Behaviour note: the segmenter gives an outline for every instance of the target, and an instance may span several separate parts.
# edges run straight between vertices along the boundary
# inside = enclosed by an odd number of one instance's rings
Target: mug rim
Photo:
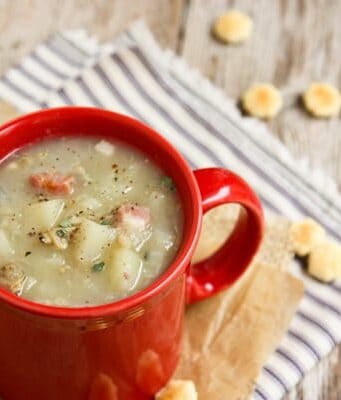
[[[202,222],[201,195],[194,175],[188,163],[175,147],[159,133],[149,126],[129,116],[107,110],[90,107],[68,106],[66,107],[59,107],[36,111],[11,120],[0,126],[0,139],[6,131],[11,130],[10,135],[15,133],[16,127],[28,126],[40,118],[49,118],[56,121],[58,117],[65,116],[79,118],[85,114],[101,118],[111,119],[113,123],[119,121],[137,130],[142,130],[145,135],[152,137],[157,146],[171,157],[180,169],[183,177],[187,183],[191,198],[191,216],[184,215],[184,219],[191,220],[191,225],[181,242],[180,249],[171,263],[163,273],[153,282],[145,288],[128,297],[111,302],[93,306],[71,307],[64,307],[44,304],[25,299],[14,294],[3,288],[0,288],[0,300],[22,311],[51,318],[78,320],[105,317],[124,312],[147,302],[162,292],[190,263],[191,257],[198,242]],[[13,153],[7,153],[0,161],[1,163]]]

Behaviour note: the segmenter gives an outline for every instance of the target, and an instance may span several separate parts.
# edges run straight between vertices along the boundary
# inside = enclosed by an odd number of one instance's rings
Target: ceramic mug
[[[92,136],[121,141],[138,149],[146,154],[173,178],[180,196],[184,217],[184,228],[182,244],[174,260],[164,273],[147,288],[129,297],[110,304],[90,307],[74,308],[55,307],[31,302],[0,288],[0,397],[5,400],[148,400],[168,381],[179,362],[185,305],[204,299],[228,287],[238,279],[248,266],[260,243],[263,233],[263,212],[258,198],[245,181],[230,171],[220,168],[211,168],[192,171],[188,164],[175,148],[151,128],[131,118],[111,112],[92,108],[74,107],[65,107],[36,112],[11,121],[0,128],[0,161],[4,159],[16,150],[32,143],[51,138],[73,135]],[[191,265],[191,259],[197,244],[202,224],[202,215],[212,208],[225,203],[237,203],[243,206],[236,228],[221,249],[208,259],[200,263]]]

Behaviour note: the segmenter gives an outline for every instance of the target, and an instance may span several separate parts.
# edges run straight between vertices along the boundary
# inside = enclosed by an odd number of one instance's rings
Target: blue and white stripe
[[[142,26],[133,28],[125,37],[120,38],[120,44],[115,51],[108,51],[114,44],[107,46],[105,52],[81,32],[60,34],[50,38],[25,58],[21,64],[14,67],[0,80],[0,97],[12,103],[25,112],[47,107],[76,104],[111,109],[137,118],[154,127],[181,151],[194,168],[217,165],[233,169],[247,179],[258,193],[267,209],[293,219],[308,215],[320,222],[335,239],[341,239],[339,228],[341,221],[341,202],[339,197],[320,190],[292,163],[286,162],[278,156],[279,146],[265,131],[262,142],[234,111],[222,110],[206,98],[205,93],[199,96],[200,84],[195,90],[186,84],[187,77],[172,72],[170,55],[162,53],[149,39],[150,35]],[[254,394],[254,399],[271,400],[279,399],[301,380],[305,373],[334,348],[341,340],[341,287],[339,283],[324,286],[305,277],[306,290],[305,295],[286,335],[261,372]]]

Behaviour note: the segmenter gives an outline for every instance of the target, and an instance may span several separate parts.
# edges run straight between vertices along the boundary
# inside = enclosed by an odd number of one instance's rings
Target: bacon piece
[[[120,207],[117,212],[116,217],[116,221],[118,225],[129,231],[143,231],[147,226],[150,221],[151,215],[150,217],[150,212],[149,208],[132,204],[127,204]]]
[[[34,174],[30,176],[30,182],[33,187],[38,190],[42,190],[49,193],[53,194],[62,195],[67,195],[73,193],[73,185],[76,179],[72,176],[67,176],[57,173],[49,173],[45,172],[45,173]]]

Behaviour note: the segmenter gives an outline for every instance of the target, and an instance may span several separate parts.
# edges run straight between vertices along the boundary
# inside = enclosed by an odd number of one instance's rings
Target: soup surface
[[[101,140],[79,138],[75,137],[43,142],[32,146],[14,154],[0,166],[0,285],[18,295],[40,303],[63,306],[83,306],[107,303],[129,295],[149,285],[168,267],[177,252],[182,234],[182,215],[179,198],[172,180],[143,154],[120,143],[111,143]]]

